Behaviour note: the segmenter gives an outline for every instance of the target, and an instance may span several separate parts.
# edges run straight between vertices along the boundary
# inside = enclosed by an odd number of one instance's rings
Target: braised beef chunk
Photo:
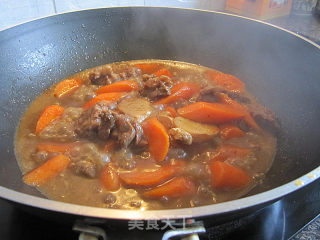
[[[200,90],[199,100],[201,101],[210,102],[216,102],[218,101],[217,96],[217,94],[221,93],[225,93],[226,94],[231,98],[240,103],[244,103],[247,104],[252,102],[252,98],[247,95],[248,94],[231,91],[230,91],[222,87],[217,85],[218,86],[208,86]]]
[[[107,193],[103,199],[104,203],[108,204],[112,204],[111,205],[115,203],[117,199],[117,197],[111,193]]]
[[[171,78],[163,75],[159,77],[152,74],[151,75],[145,74],[142,77],[142,83],[143,87],[141,91],[141,95],[147,97],[151,100],[156,100],[160,98],[160,97],[164,97],[170,95],[171,93],[171,88],[173,84]]]
[[[229,92],[227,93],[229,97],[240,103],[244,104],[248,104],[252,102],[252,99],[247,95],[243,93],[231,92]]]
[[[82,160],[71,164],[71,168],[75,171],[76,174],[80,175],[84,175],[84,176],[92,178],[96,177],[97,173],[97,168],[95,163],[87,160]]]
[[[136,132],[131,120],[130,117],[127,116],[123,114],[116,114],[116,124],[118,132],[118,141],[120,145],[121,146],[125,148],[133,141],[136,135]]]
[[[82,113],[76,124],[76,128],[75,130],[77,134],[81,137],[86,138],[93,138],[98,137],[103,140],[108,139],[111,131],[115,125],[115,119],[111,109],[115,108],[113,104],[107,101],[101,101]]]
[[[42,163],[47,160],[48,156],[48,153],[45,151],[40,151],[38,152],[32,153],[31,157],[38,163]]]
[[[265,107],[259,104],[255,103],[253,103],[245,105],[246,107],[249,111],[254,119],[257,121],[258,125],[268,130],[273,133],[277,134],[280,128],[280,124],[275,115],[272,111]]]
[[[123,148],[118,151],[116,151],[113,155],[113,156],[117,161],[117,163],[121,169],[122,168],[128,170],[132,169],[136,167],[136,162],[132,153],[129,149],[128,149]]]
[[[142,138],[143,130],[140,124],[135,120],[127,115],[118,113],[114,109],[116,105],[106,101],[102,101],[97,103],[87,110],[83,112],[77,122],[75,131],[80,137],[92,139],[97,137],[103,140],[107,140],[110,136],[112,130],[112,137],[116,137],[120,145],[120,146],[126,148],[135,140],[135,144],[139,144]]]
[[[208,86],[200,90],[199,98],[198,99],[199,101],[210,102],[218,102],[218,100],[216,96],[216,93],[220,91],[220,87],[219,87]]]
[[[95,97],[96,95],[96,91],[98,87],[94,85],[83,85],[73,93],[70,97],[73,101],[71,101],[75,104],[82,106],[88,101]]]
[[[100,76],[99,74],[91,73],[89,76],[89,78],[91,82],[91,84],[95,85],[99,85],[103,86],[107,84],[107,83],[110,84],[111,82],[112,81],[107,81],[107,77],[105,76]]]
[[[53,121],[46,127],[40,132],[39,137],[46,140],[64,142],[69,141],[73,141],[77,139],[77,136],[75,128],[75,122],[79,117],[82,113],[83,109],[81,108],[80,108],[69,107],[64,110],[64,113],[62,117]]]
[[[135,144],[138,145],[141,143],[142,146],[144,144],[140,142],[142,142],[144,133],[143,130],[142,126],[136,121],[133,120],[132,123],[136,133],[135,138]]]
[[[126,80],[130,78],[131,79],[140,79],[142,75],[141,74],[141,70],[137,68],[130,66],[126,64],[121,64],[120,66],[119,64],[117,71],[119,75],[119,76],[122,80]]]
[[[110,84],[118,80],[119,76],[113,72],[112,67],[110,66],[102,66],[97,68],[96,69],[95,67],[94,72],[90,73],[89,78],[91,82],[91,84],[96,85],[105,85]]]
[[[105,66],[99,67],[94,69],[94,72],[90,73],[89,78],[91,82],[91,84],[96,85],[107,85],[117,81],[124,80],[126,80],[130,78],[137,78],[141,76],[141,72],[140,69],[138,69],[131,67],[127,65],[122,65],[124,66],[120,66],[121,71],[118,73],[113,70],[111,66]]]
[[[209,171],[206,166],[206,165],[200,162],[191,162],[185,169],[185,170],[190,177],[191,178],[196,178],[194,179],[201,178],[209,180],[210,179],[210,175]]]
[[[244,105],[248,109],[252,116],[257,122],[260,125],[272,132],[275,133],[280,129],[279,123],[274,113],[267,108],[255,102],[252,97],[245,93],[241,93],[237,92],[229,91],[225,89],[220,86],[208,86],[200,90],[199,101],[214,102],[218,102],[217,94],[224,93],[234,100]],[[247,127],[243,126],[240,128],[247,130]]]
[[[137,146],[140,142],[142,138],[143,132],[143,130],[140,124],[135,120],[127,115],[124,114],[114,113],[114,116],[116,120],[117,137],[119,145],[125,148],[127,148],[135,139],[135,143]]]
[[[184,130],[180,128],[171,128],[169,131],[170,136],[175,140],[179,141],[184,144],[189,145],[193,144],[192,143],[192,135]]]
[[[70,151],[69,156],[72,162],[70,165],[70,167],[76,174],[87,177],[91,178],[95,178],[97,175],[100,168],[100,166],[102,162],[102,157],[95,144],[91,143],[87,143],[77,146]]]
[[[171,113],[167,111],[162,111],[158,114],[157,119],[168,129],[170,129],[174,127],[173,118],[171,115]]]
[[[140,125],[138,132],[136,129],[137,134],[135,144],[137,148],[137,149],[141,149],[139,148],[144,149],[148,144],[148,140],[147,138],[143,133],[142,131],[142,135],[139,142],[138,141],[139,138],[137,137],[139,137],[138,134],[140,135],[142,129],[143,132],[143,130],[141,126]],[[141,130],[140,129],[141,127]]]

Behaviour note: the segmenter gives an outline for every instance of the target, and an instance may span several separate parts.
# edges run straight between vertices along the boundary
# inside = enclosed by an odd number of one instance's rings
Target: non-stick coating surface
[[[278,145],[279,149],[273,166],[264,183],[251,193],[257,193],[274,188],[293,180],[319,166],[320,114],[320,66],[320,50],[314,45],[294,35],[266,24],[234,16],[210,12],[167,8],[136,8],[118,8],[98,9],[59,15],[31,22],[0,32],[0,76],[1,82],[0,111],[0,182],[1,186],[14,190],[38,196],[37,191],[21,183],[21,174],[15,159],[13,146],[15,129],[25,109],[31,101],[45,89],[61,79],[79,71],[99,65],[117,61],[137,59],[168,59],[189,62],[215,68],[227,73],[234,74],[245,82],[249,90],[263,103],[275,112],[280,120],[282,127]],[[255,204],[259,205],[262,200],[258,197]]]

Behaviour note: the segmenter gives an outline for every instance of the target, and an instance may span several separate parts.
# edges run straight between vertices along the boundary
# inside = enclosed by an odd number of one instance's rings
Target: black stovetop
[[[265,208],[261,210],[253,215],[217,226],[212,226],[208,228],[206,234],[200,235],[201,239],[219,239],[223,240],[228,239],[245,239],[249,240],[254,239],[264,240],[283,239],[290,239],[294,240],[303,239],[320,239],[320,217],[318,216],[320,212],[320,180],[317,180],[300,190]],[[15,207],[6,201],[0,200],[0,211],[1,215],[0,222],[0,240],[11,239],[31,239],[35,240],[42,239],[50,240],[57,239],[78,239],[79,233],[73,231],[71,225],[65,225],[40,218]],[[119,231],[113,231],[106,230],[108,239],[161,239],[163,233],[145,230]]]

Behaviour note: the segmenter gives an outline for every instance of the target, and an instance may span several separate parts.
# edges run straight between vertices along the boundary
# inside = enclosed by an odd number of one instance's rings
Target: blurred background
[[[0,31],[14,25],[37,18],[67,12],[94,8],[128,6],[153,6],[172,7],[189,8],[211,10],[229,12],[258,19],[266,21],[285,28],[307,37],[315,41],[320,41],[320,20],[319,16],[320,8],[320,0],[0,0]]]
[[[195,0],[0,0],[0,8],[1,12],[0,17],[0,30],[13,25],[36,18],[61,13],[86,9],[108,7],[131,6],[166,6],[170,7],[193,8],[212,9],[220,11],[224,10],[225,4],[225,0],[203,0],[199,1]]]

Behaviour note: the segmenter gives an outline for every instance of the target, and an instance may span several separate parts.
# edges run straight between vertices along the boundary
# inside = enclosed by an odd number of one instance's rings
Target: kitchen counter
[[[102,0],[94,0],[90,1],[84,0],[70,0],[66,1],[62,0],[2,0],[0,3],[0,8],[1,12],[0,17],[0,31],[13,25],[41,17],[67,12],[93,8],[127,6],[162,6],[188,8],[197,8],[215,10],[223,9],[222,0],[216,0],[215,5],[211,1],[201,0],[202,1],[194,0],[110,0],[106,1]],[[320,41],[320,18],[311,14],[302,16],[294,15],[268,20],[266,21],[268,22],[292,31],[309,38],[314,41]]]
[[[311,15],[311,14],[309,15],[292,15],[284,17],[268,20],[266,21],[270,23],[276,25],[294,32],[298,34],[306,37],[312,40],[313,41],[320,43],[320,16]]]

